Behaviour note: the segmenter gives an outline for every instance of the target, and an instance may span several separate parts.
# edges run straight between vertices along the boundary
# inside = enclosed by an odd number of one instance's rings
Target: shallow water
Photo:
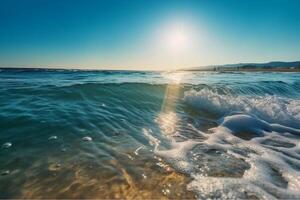
[[[115,71],[26,71],[2,70],[0,74],[0,198],[195,198],[255,198],[262,199],[285,198],[300,198],[300,73],[227,73],[203,72],[137,72]]]

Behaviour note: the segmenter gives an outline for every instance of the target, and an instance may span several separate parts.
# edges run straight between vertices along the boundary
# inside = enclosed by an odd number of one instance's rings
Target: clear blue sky
[[[65,67],[111,69],[173,69],[177,67],[183,67],[242,62],[289,61],[300,60],[300,0],[294,0],[184,0],[180,1],[172,0],[110,0],[104,1],[96,0],[0,0],[0,67]]]

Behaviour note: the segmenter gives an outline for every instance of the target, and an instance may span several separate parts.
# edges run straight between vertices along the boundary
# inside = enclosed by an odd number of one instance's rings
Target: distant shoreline
[[[217,69],[219,70],[211,69],[206,69],[200,70],[202,69],[196,69],[180,70],[181,71],[201,71],[206,72],[204,71],[211,72],[300,72],[300,68],[291,69],[285,68],[275,68],[269,69],[263,68],[265,69],[259,68],[257,69]]]
[[[215,65],[195,67],[184,69],[181,70],[188,71],[211,71],[226,72],[230,72],[234,71],[234,72],[238,71],[245,72],[300,72],[300,61],[285,62],[281,61],[271,61],[273,62],[263,63],[241,63],[233,64]]]

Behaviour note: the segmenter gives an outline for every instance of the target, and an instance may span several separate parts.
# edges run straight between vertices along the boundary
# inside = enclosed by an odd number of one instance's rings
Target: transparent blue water
[[[287,154],[286,163],[295,170],[295,174],[299,173],[300,83],[300,73],[257,72],[248,73],[184,72],[141,72],[119,71],[70,71],[66,70],[48,71],[25,71],[3,70],[0,73],[0,143],[2,147],[0,153],[0,198],[153,198],[199,198],[202,194],[206,197],[220,197],[219,193],[228,194],[228,190],[215,191],[209,194],[191,186],[194,174],[212,177],[243,177],[244,172],[251,169],[251,162],[228,154],[229,158],[220,161],[218,151],[227,154],[230,150],[206,142],[214,128],[222,127],[222,121],[227,117],[239,114],[247,115],[270,124],[279,124],[289,129],[283,133],[273,131],[288,139],[284,142],[265,135],[264,140],[252,145]],[[159,152],[173,149],[175,144],[181,144],[186,141],[200,142],[195,151],[202,155],[198,162],[188,162],[197,172],[177,165],[182,161],[169,158]],[[299,191],[288,188],[289,180],[279,173],[282,164],[274,172],[279,179],[269,181],[272,186],[264,188],[263,195],[255,190],[251,191],[255,197],[262,198],[267,196],[288,198],[297,196]],[[232,134],[243,141],[255,141],[259,134],[242,128],[240,133]],[[198,170],[205,161],[210,165],[209,170],[202,173]],[[258,123],[246,122],[241,126],[262,128]],[[293,191],[292,196],[279,196],[280,190]],[[237,149],[233,143],[232,148],[244,156],[246,149]],[[242,194],[237,194],[237,197],[253,197]],[[287,153],[281,149],[287,149],[293,151]],[[92,141],[86,141],[85,137],[90,137]],[[185,150],[185,158],[190,150]],[[273,132],[268,129],[262,129],[266,132]],[[278,159],[275,163],[282,163]]]

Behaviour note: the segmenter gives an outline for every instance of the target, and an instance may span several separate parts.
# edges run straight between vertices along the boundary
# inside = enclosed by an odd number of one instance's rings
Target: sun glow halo
[[[172,22],[174,23],[167,24],[163,29],[163,31],[162,36],[160,42],[162,43],[159,45],[163,45],[166,49],[167,51],[174,52],[181,52],[191,47],[192,42],[193,38],[193,32],[191,28],[187,24],[180,22]]]

